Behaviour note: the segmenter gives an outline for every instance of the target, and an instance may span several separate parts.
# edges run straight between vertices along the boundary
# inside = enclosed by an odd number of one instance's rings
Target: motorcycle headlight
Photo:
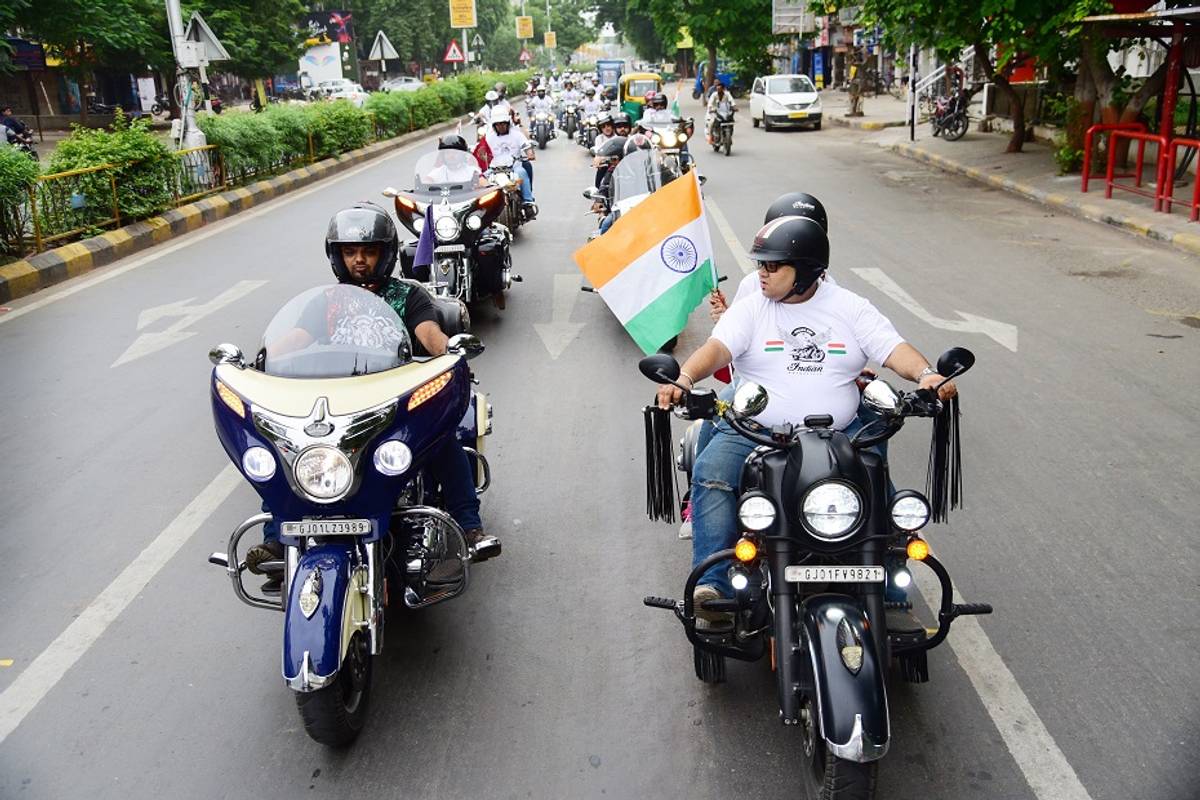
[[[738,507],[738,520],[744,528],[751,531],[761,531],[766,529],[774,523],[777,513],[773,503],[768,498],[761,496],[751,496],[744,499]]]
[[[435,221],[435,231],[439,239],[444,240],[452,240],[457,238],[460,232],[461,227],[457,219],[452,216],[447,215],[439,218]]]
[[[310,498],[319,502],[332,502],[343,497],[350,487],[353,479],[353,468],[347,456],[336,448],[320,445],[309,448],[296,459],[293,470],[296,483]]]
[[[859,493],[849,485],[836,482],[825,482],[816,485],[808,491],[802,502],[802,510],[805,521],[810,531],[820,538],[831,541],[836,541],[847,536],[855,527],[861,518],[862,502]]]
[[[687,141],[688,137],[687,133],[682,133],[678,135],[678,140],[681,144]]]
[[[466,226],[473,231],[478,230],[482,227],[482,220],[479,214],[470,214],[466,220]]]
[[[259,482],[267,481],[274,476],[276,469],[276,462],[274,457],[267,449],[260,446],[252,446],[243,453],[242,460],[243,469],[250,478]]]
[[[914,491],[897,497],[892,502],[890,513],[893,525],[900,530],[911,533],[921,529],[928,523],[931,515],[929,504],[924,497]]]
[[[669,131],[666,131],[661,134],[662,145],[669,148],[675,146],[677,138],[675,134]]]
[[[374,456],[374,464],[376,469],[384,475],[393,476],[399,475],[408,470],[412,463],[412,453],[409,447],[402,442],[393,440],[382,443],[377,449]]]

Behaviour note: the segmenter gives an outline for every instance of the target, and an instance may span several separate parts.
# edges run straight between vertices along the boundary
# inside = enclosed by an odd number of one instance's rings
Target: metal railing
[[[180,205],[224,189],[226,185],[226,179],[224,165],[219,148],[215,144],[175,151],[173,194],[175,206]]]
[[[103,165],[40,176],[28,190],[29,211],[35,252],[41,252],[46,246],[91,230],[120,226],[121,219],[117,193],[114,164]]]

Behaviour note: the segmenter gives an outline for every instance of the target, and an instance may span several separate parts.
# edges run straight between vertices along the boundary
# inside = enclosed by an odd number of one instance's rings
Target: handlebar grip
[[[645,606],[670,610],[674,610],[677,606],[677,601],[666,598],[654,596],[647,596],[642,600]]]
[[[991,604],[981,603],[966,603],[964,604],[956,604],[954,607],[957,616],[972,615],[986,615],[994,613]]]

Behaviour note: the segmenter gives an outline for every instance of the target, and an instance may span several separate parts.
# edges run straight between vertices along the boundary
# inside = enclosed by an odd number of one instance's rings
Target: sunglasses
[[[758,261],[758,269],[764,271],[769,274],[774,274],[780,270],[781,268],[793,266],[793,265],[787,262],[778,262]]]

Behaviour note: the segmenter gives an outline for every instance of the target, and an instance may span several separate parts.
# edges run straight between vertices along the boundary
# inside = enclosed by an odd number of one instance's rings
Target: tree
[[[675,54],[676,49],[674,43],[677,39],[678,30],[673,31],[670,36],[662,34],[648,16],[638,11],[634,4],[625,0],[597,0],[594,8],[596,16],[595,23],[598,30],[608,24],[630,44],[634,47],[639,57],[651,61],[661,61]]]
[[[280,72],[294,72],[303,49],[303,35],[297,26],[307,9],[300,0],[184,0],[184,24],[193,11],[199,11],[230,54],[231,59],[221,64],[221,70],[250,79],[265,78]]]
[[[535,37],[539,39],[545,31],[552,29],[556,34],[556,45],[557,63],[565,63],[570,55],[579,47],[595,38],[597,30],[594,24],[589,23],[583,14],[592,12],[593,4],[591,0],[553,0],[551,7],[550,26],[546,25],[545,7],[536,2],[527,9],[533,18]]]
[[[1014,130],[1006,152],[1020,152],[1026,135],[1023,103],[1009,79],[1016,67],[1028,56],[1048,55],[1061,46],[1061,30],[1080,15],[1084,2],[1064,2],[1060,0],[958,0],[948,3],[941,0],[855,0],[862,8],[862,20],[867,25],[882,25],[893,44],[902,49],[911,44],[936,50],[943,58],[953,57],[969,46],[974,46],[976,65],[1007,99],[1011,107]]]
[[[4,32],[14,30],[18,16],[18,12],[25,10],[29,5],[27,0],[8,0],[0,6],[0,32]],[[7,41],[0,36],[0,74],[5,74],[13,70],[10,58],[11,48]]]
[[[769,62],[766,46],[771,42],[771,0],[741,0],[735,4],[723,0],[628,0],[635,9],[648,15],[660,36],[672,42],[682,28],[687,28],[694,41],[704,48],[707,59],[705,85],[710,86],[715,82],[718,50],[723,51],[737,62],[742,71],[749,73],[761,72]]]

